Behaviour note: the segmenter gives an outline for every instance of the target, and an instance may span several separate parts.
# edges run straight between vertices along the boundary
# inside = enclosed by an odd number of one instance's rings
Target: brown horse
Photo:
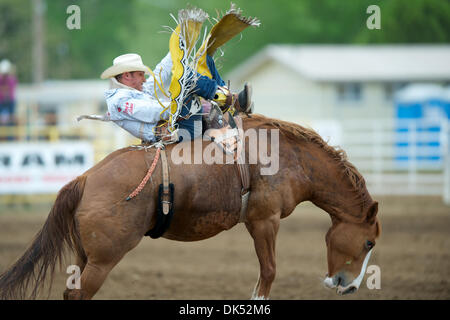
[[[378,203],[373,201],[366,188],[363,177],[347,160],[344,152],[327,145],[318,134],[311,130],[292,123],[271,119],[258,115],[243,118],[244,130],[276,130],[278,134],[269,136],[271,153],[279,152],[279,167],[276,173],[261,175],[261,169],[266,165],[259,162],[250,165],[251,189],[245,224],[253,239],[260,266],[259,278],[253,293],[253,298],[267,298],[276,273],[275,246],[280,219],[287,217],[300,202],[308,200],[329,213],[333,223],[326,236],[328,267],[328,273],[324,283],[330,287],[337,287],[337,293],[344,294],[356,291],[361,283],[370,253],[380,232],[377,217]],[[46,275],[52,277],[57,261],[61,263],[66,247],[74,252],[81,271],[81,287],[64,291],[65,299],[90,299],[95,295],[111,270],[122,258],[140,242],[144,235],[155,223],[155,210],[157,203],[157,186],[162,182],[161,163],[157,165],[155,172],[140,194],[129,201],[125,200],[144,176],[155,154],[155,149],[138,149],[131,147],[114,152],[88,171],[63,187],[60,191],[43,227],[22,257],[0,276],[0,298],[7,299],[28,297],[30,286],[33,299],[43,286]],[[173,157],[168,156],[171,180],[175,188],[173,221],[163,237],[180,241],[193,241],[206,239],[234,226],[239,222],[241,203],[241,182],[235,165],[225,164],[173,164]],[[167,146],[167,155],[173,153],[177,145]],[[205,149],[211,142],[201,141],[200,145]],[[248,157],[249,144],[245,144],[245,151]],[[274,136],[279,140],[273,144]]]

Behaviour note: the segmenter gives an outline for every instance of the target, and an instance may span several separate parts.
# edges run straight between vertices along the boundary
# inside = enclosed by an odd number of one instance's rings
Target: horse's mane
[[[344,176],[348,177],[353,189],[357,194],[363,208],[367,203],[371,204],[371,199],[366,187],[366,184],[364,178],[354,165],[349,162],[346,152],[339,147],[330,146],[320,135],[311,128],[307,128],[295,123],[269,118],[256,114],[252,114],[251,117],[258,122],[258,126],[266,125],[278,128],[283,133],[296,139],[300,139],[304,141],[312,143],[318,146],[322,149],[333,159],[337,162],[342,171]]]

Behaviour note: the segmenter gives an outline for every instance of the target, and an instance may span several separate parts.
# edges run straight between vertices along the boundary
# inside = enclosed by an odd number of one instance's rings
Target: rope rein
[[[141,182],[138,186],[126,199],[126,201],[128,201],[137,196],[142,190],[145,186],[152,174],[154,170],[155,169],[159,159],[161,151],[162,146],[158,146],[160,147],[157,147],[155,157],[152,164],[148,170],[147,173]]]

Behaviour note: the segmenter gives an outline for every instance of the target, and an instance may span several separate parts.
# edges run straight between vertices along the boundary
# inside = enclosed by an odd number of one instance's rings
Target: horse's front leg
[[[259,278],[253,293],[252,299],[268,299],[272,283],[275,277],[276,271],[275,248],[277,232],[278,232],[280,219],[280,215],[274,215],[265,219],[246,222],[246,226],[254,241],[255,248],[260,264],[260,269]]]

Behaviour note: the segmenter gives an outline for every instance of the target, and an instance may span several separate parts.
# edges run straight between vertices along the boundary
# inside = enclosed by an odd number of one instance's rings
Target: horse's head
[[[365,220],[361,223],[357,223],[342,221],[338,219],[333,219],[333,224],[326,236],[327,253],[328,263],[328,273],[324,282],[325,286],[332,288],[337,288],[337,293],[342,295],[355,292],[358,290],[363,279],[372,250],[375,245],[375,239],[380,235],[380,226],[376,216],[378,209],[378,203],[374,202],[369,208]]]

